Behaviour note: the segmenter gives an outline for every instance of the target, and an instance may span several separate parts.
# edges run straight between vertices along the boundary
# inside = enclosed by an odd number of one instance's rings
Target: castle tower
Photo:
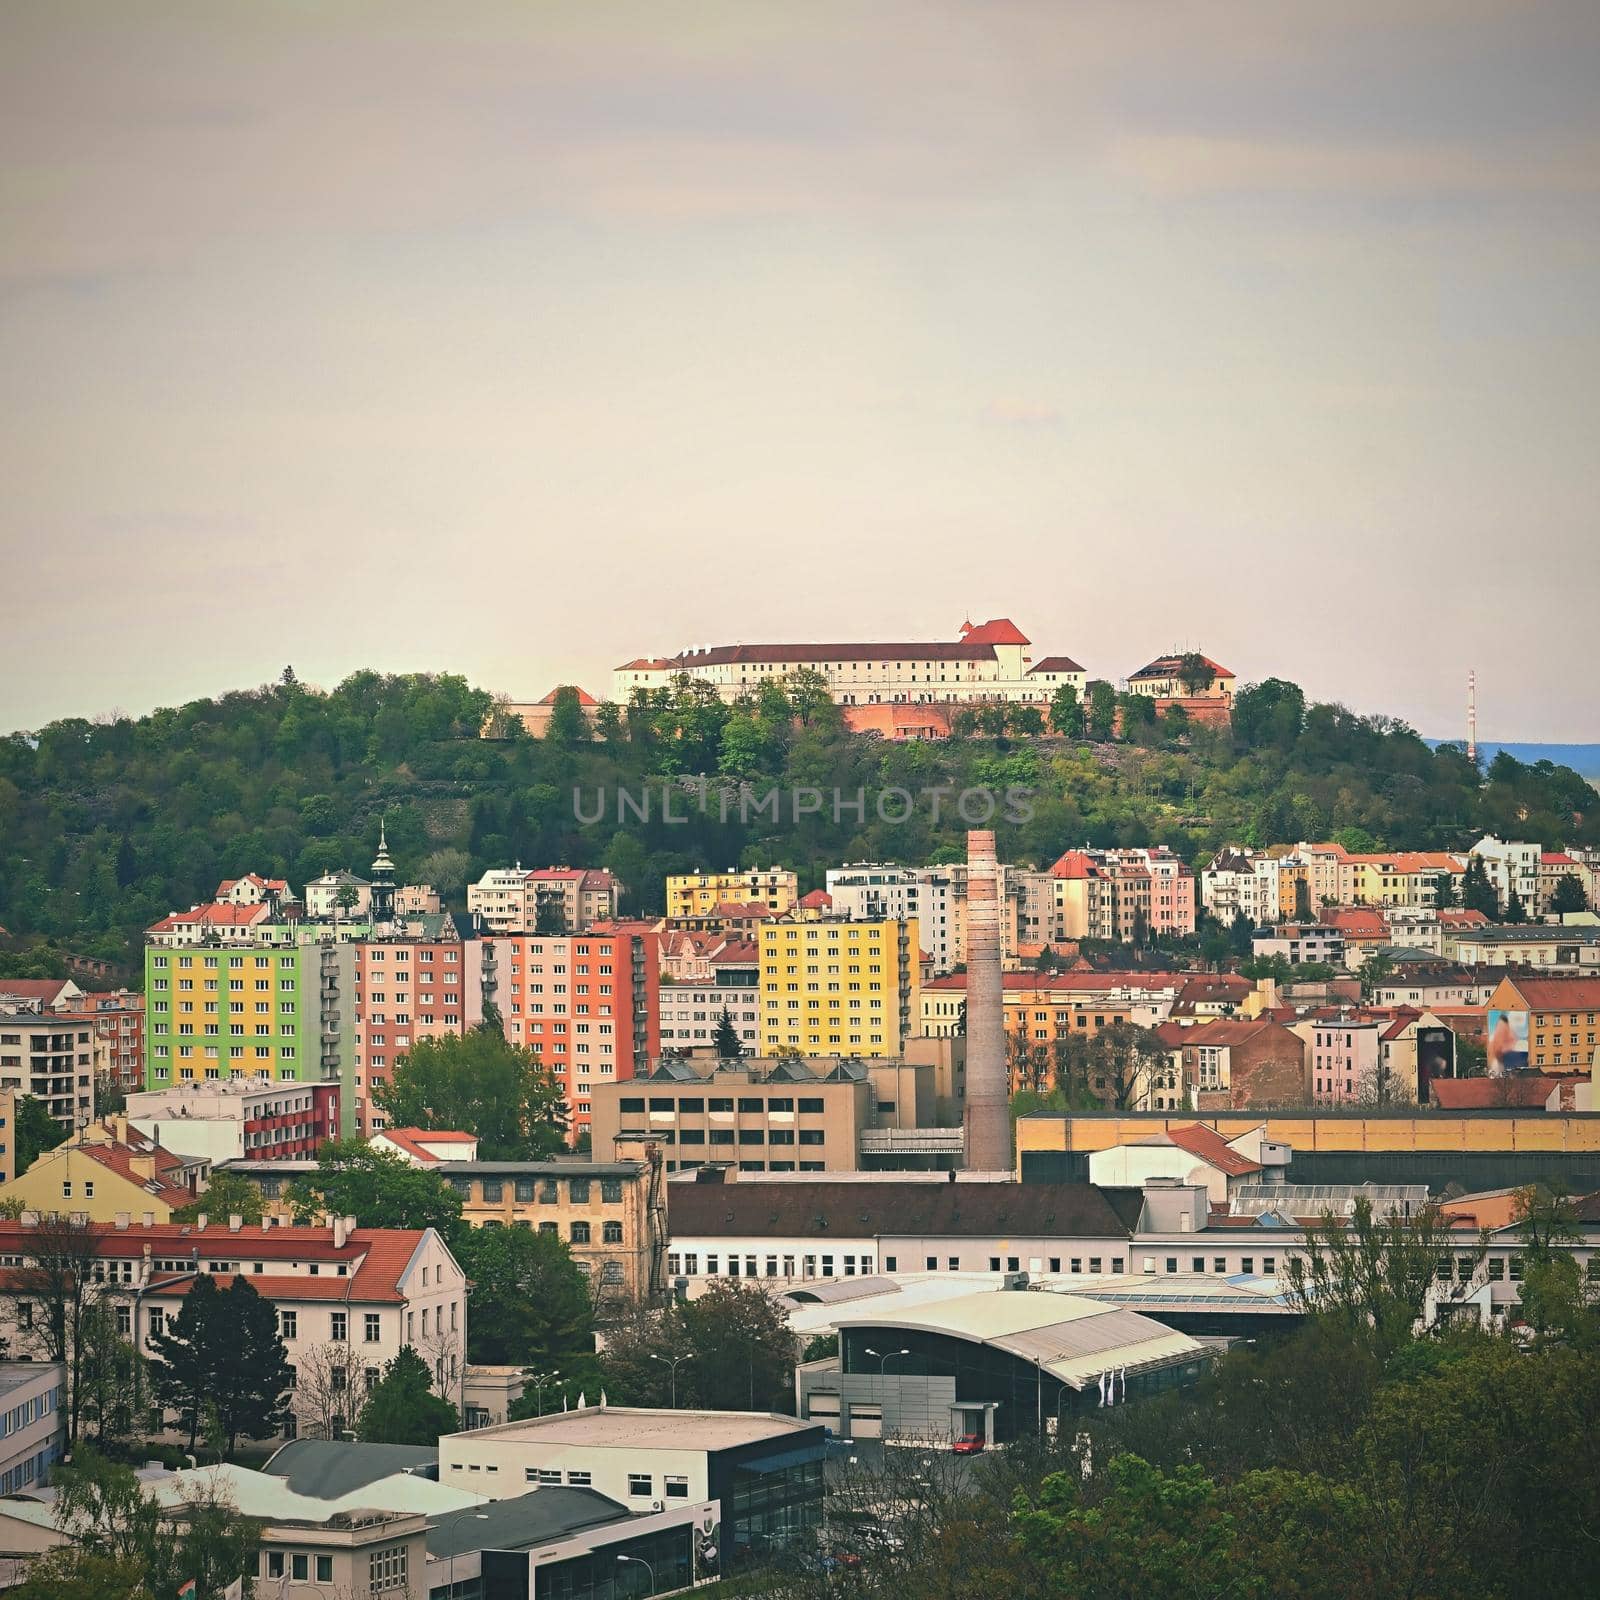
[[[374,924],[393,923],[395,916],[396,887],[394,879],[395,868],[387,850],[385,821],[380,821],[380,841],[377,854],[371,866],[371,916]]]

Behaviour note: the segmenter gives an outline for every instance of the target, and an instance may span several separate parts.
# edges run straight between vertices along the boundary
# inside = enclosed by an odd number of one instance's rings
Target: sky
[[[1600,581],[1600,4],[1577,0],[874,0],[868,3],[280,0],[272,4],[0,0],[0,730],[171,704],[296,673],[326,687],[356,668],[453,671],[521,699],[571,681],[603,696],[620,661],[704,643],[951,639],[964,618],[1013,617],[1036,646],[1115,680],[1175,646],[1449,738],[1463,732],[1466,672],[1476,667],[1484,739],[1597,739],[1593,626]]]

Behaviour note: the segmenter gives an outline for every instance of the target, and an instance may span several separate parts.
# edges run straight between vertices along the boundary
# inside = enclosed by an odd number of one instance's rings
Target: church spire
[[[372,864],[371,904],[372,919],[375,924],[393,921],[395,909],[395,867],[388,851],[386,839],[386,819],[380,817],[380,840],[377,854]]]

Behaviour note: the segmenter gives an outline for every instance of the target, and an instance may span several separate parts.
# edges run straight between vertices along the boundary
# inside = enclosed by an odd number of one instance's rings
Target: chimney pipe
[[[1011,1172],[1012,1166],[1011,1129],[1008,1101],[1009,1078],[1004,1041],[997,859],[994,833],[988,829],[968,832],[967,963],[967,1048],[965,1136],[965,1164],[969,1171]]]

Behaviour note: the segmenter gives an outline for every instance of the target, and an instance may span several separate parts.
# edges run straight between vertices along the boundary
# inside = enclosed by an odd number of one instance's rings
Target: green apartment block
[[[339,1082],[341,1135],[354,1133],[356,1040],[355,1030],[356,952],[350,943],[309,942],[282,948],[235,944],[145,948],[146,1084],[152,1090],[206,1079],[263,1076],[287,1082]]]

